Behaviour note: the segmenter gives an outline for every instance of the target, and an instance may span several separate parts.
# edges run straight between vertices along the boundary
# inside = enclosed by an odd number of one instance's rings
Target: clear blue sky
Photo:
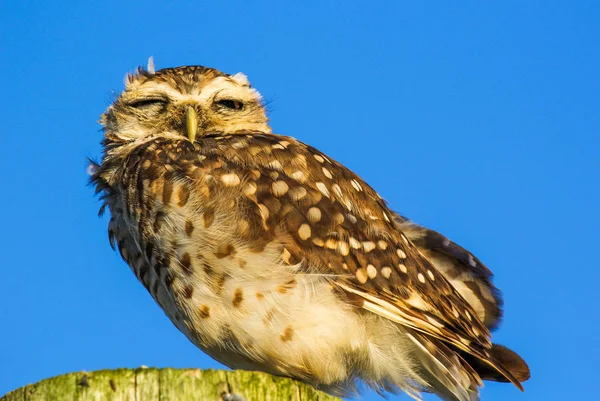
[[[187,64],[204,64],[231,73],[243,71],[270,102],[273,131],[296,137],[315,146],[358,172],[402,213],[441,232],[473,251],[493,270],[506,301],[504,322],[493,338],[520,352],[530,364],[533,376],[522,395],[512,386],[490,383],[482,390],[483,400],[553,400],[596,399],[600,345],[598,240],[600,233],[600,3],[586,0],[560,1],[442,2],[378,2],[324,1],[283,6],[283,2],[209,1],[84,2],[4,1],[0,6],[0,108],[0,175],[1,191],[0,394],[31,382],[66,372],[142,365],[207,368],[220,366],[192,346],[170,323],[119,257],[107,245],[106,220],[95,217],[100,204],[86,185],[86,157],[100,155],[98,118],[122,86],[124,74],[154,55],[157,68]]]

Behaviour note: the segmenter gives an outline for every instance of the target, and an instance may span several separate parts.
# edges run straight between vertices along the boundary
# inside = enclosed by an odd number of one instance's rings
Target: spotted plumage
[[[422,391],[435,393],[447,400],[477,400],[482,379],[511,381],[517,386],[530,375],[526,365],[514,352],[491,343],[489,329],[497,326],[501,305],[499,293],[491,282],[491,273],[474,256],[434,231],[427,230],[394,213],[367,183],[329,156],[293,138],[271,133],[260,97],[242,74],[228,75],[203,67],[182,67],[154,72],[141,70],[127,78],[125,90],[102,117],[105,135],[103,163],[96,166],[92,181],[110,210],[109,237],[138,278],[173,322],[198,347],[232,368],[256,369],[299,379],[336,394],[351,394],[361,380],[379,391],[402,390],[417,399]]]

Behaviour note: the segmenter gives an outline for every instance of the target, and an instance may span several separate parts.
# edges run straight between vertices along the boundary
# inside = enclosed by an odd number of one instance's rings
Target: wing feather
[[[421,253],[425,257],[434,265],[476,311],[481,321],[491,330],[497,327],[501,321],[503,304],[501,292],[492,284],[493,274],[478,258],[462,247],[438,232],[419,225],[394,212],[393,218],[399,228],[415,245]]]

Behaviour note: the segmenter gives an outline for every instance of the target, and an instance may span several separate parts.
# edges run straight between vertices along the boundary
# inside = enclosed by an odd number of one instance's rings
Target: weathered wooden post
[[[290,379],[277,377],[258,372],[188,369],[173,369],[137,368],[71,373],[43,380],[38,383],[28,385],[13,391],[1,397],[0,401],[158,401],[331,401],[341,401],[340,399],[315,390],[310,386]]]

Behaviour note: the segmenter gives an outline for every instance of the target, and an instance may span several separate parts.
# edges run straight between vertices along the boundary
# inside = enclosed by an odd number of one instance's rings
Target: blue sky
[[[25,384],[66,372],[142,365],[207,368],[220,366],[192,346],[171,324],[107,243],[106,218],[96,218],[99,203],[86,183],[86,156],[99,157],[101,133],[96,120],[123,86],[123,76],[154,55],[157,68],[187,64],[204,64],[231,73],[243,71],[270,102],[273,130],[308,142],[356,171],[382,194],[396,210],[441,232],[473,251],[494,271],[505,298],[505,320],[493,339],[520,352],[530,364],[532,376],[523,395],[510,385],[490,383],[482,390],[482,400],[542,400],[593,399],[600,357],[598,284],[600,277],[597,254],[600,229],[600,51],[600,4],[592,1],[575,1],[429,2],[361,2],[341,1],[295,2],[189,1],[103,2],[25,1],[0,3],[0,111],[0,169],[2,224],[0,242],[2,251],[0,311],[0,394]]]

